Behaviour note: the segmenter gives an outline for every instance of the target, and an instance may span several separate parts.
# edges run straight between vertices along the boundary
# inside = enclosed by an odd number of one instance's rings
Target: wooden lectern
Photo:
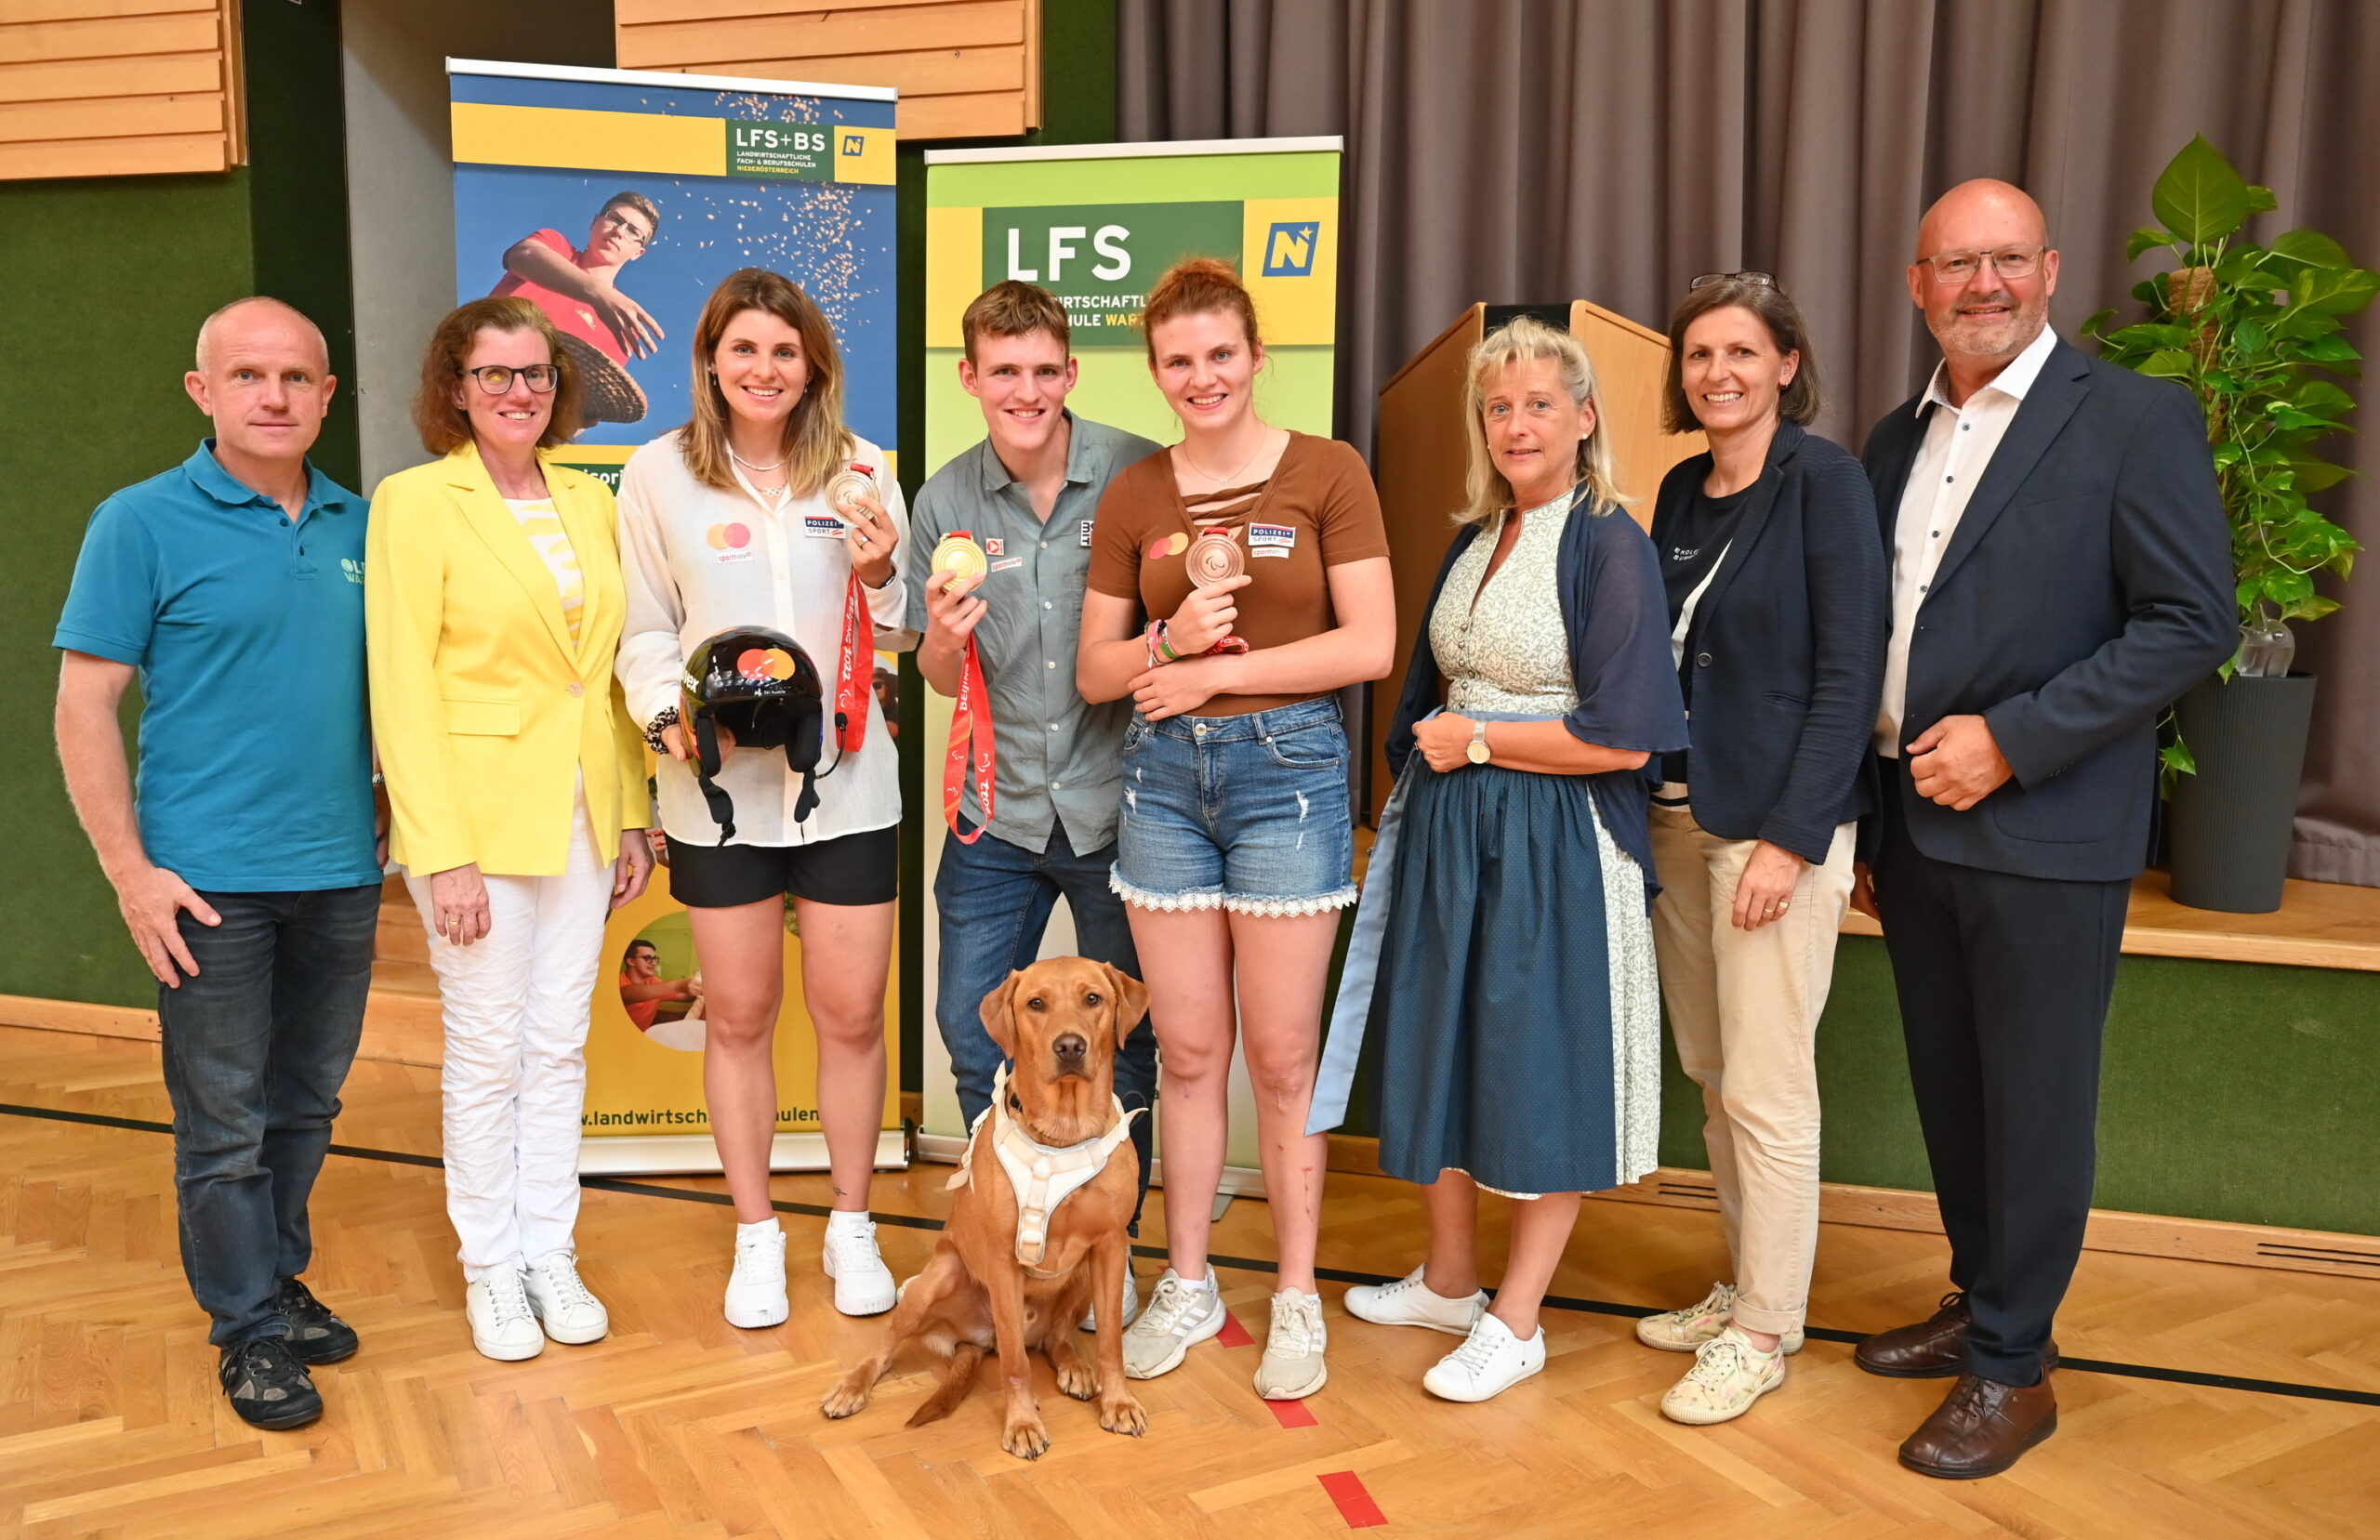
[[[1399,641],[1395,670],[1373,687],[1373,732],[1370,814],[1376,822],[1392,786],[1383,748],[1432,585],[1455,530],[1448,516],[1462,506],[1468,430],[1462,415],[1466,360],[1489,326],[1523,310],[1553,322],[1567,314],[1568,330],[1583,343],[1594,366],[1606,417],[1597,431],[1611,439],[1619,484],[1639,523],[1649,523],[1653,496],[1670,467],[1707,447],[1701,434],[1667,435],[1661,429],[1660,397],[1669,348],[1664,335],[1583,299],[1562,306],[1471,306],[1381,388],[1378,433],[1377,479],[1393,563]]]

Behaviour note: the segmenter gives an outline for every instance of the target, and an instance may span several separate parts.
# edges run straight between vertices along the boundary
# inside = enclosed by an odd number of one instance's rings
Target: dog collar
[[[1014,1257],[1038,1276],[1053,1276],[1038,1270],[1044,1257],[1051,1218],[1064,1201],[1102,1171],[1116,1149],[1129,1138],[1131,1121],[1146,1109],[1124,1110],[1119,1099],[1110,1094],[1117,1117],[1105,1132],[1066,1147],[1051,1146],[1036,1141],[1006,1110],[1008,1070],[1004,1064],[996,1073],[991,1104],[978,1118],[959,1169],[945,1185],[951,1189],[972,1183],[973,1136],[986,1116],[992,1120],[991,1147],[1009,1178],[1019,1207]]]

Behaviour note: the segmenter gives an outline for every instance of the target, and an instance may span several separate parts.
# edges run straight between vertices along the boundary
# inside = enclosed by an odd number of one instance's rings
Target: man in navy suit
[[[1932,1319],[1867,1339],[1856,1353],[1862,1369],[1896,1377],[1958,1377],[1947,1400],[1899,1449],[1903,1464],[1935,1477],[1980,1477],[2004,1469],[2055,1429],[2053,1318],[2078,1260],[2092,1195],[2100,1046],[2131,887],[2149,850],[2156,793],[2155,719],[2169,702],[2218,666],[2237,643],[2228,538],[2199,404],[2182,388],[2084,356],[2046,325],[2059,265],[2040,207],[2017,187],[1982,179],[1953,188],[1924,217],[1906,282],[1944,356],[1925,391],[1877,425],[1864,453],[1892,565],[1893,625],[1875,744],[1882,781],[1858,903],[1884,923],[1916,1099],[1951,1257],[1951,1292]]]

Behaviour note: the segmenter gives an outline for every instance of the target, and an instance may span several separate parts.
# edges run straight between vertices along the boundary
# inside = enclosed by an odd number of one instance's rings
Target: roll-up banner
[[[880,88],[449,59],[458,302],[498,293],[530,297],[552,319],[588,383],[584,428],[559,459],[616,485],[631,451],[690,419],[694,324],[712,288],[735,269],[761,266],[791,276],[817,303],[835,331],[846,370],[847,424],[878,445],[896,444],[894,91]],[[592,1012],[580,1167],[593,1173],[718,1170],[703,1095],[701,972],[684,907],[671,899],[664,867],[644,897],[612,915]],[[826,1165],[817,1107],[813,1032],[800,998],[801,942],[788,902],[784,943],[787,986],[774,1046],[778,1101],[774,1164],[782,1170]],[[889,1071],[878,1164],[900,1165],[897,1033],[888,1031]],[[886,1021],[897,1021],[897,958],[887,987]],[[897,677],[892,659],[879,655],[879,694]],[[900,731],[894,701],[884,698],[887,725]]]
[[[1167,444],[1180,441],[1180,425],[1150,377],[1139,320],[1148,289],[1168,267],[1188,256],[1217,257],[1234,264],[1253,297],[1267,357],[1255,385],[1256,406],[1268,423],[1326,437],[1333,427],[1341,139],[1328,138],[927,151],[926,473],[984,439],[983,412],[959,383],[962,311],[988,285],[1011,277],[1048,288],[1066,309],[1080,375],[1067,409]],[[925,1033],[925,1150],[964,1134],[943,1044]],[[1257,1152],[1252,1096],[1236,1062],[1228,1161],[1250,1191]],[[943,765],[953,702],[930,691],[919,720],[928,766]],[[926,1016],[934,1017],[939,924],[925,926]],[[1044,956],[1073,952],[1072,928],[1061,909],[1043,945]],[[928,828],[924,888],[930,895],[943,846],[942,832]]]

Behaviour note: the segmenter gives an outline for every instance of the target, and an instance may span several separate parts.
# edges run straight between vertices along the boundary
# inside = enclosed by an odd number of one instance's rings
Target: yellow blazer
[[[650,826],[643,744],[623,704],[613,665],[628,606],[617,558],[615,503],[601,480],[542,459],[547,483],[583,575],[580,635],[573,644],[554,576],[528,540],[471,443],[443,459],[389,476],[376,490],[368,529],[365,593],[372,722],[393,812],[392,856],[418,875],[476,862],[483,875],[551,875],[567,870],[575,784],[582,774],[591,826],[605,860],[616,857],[620,830]]]

